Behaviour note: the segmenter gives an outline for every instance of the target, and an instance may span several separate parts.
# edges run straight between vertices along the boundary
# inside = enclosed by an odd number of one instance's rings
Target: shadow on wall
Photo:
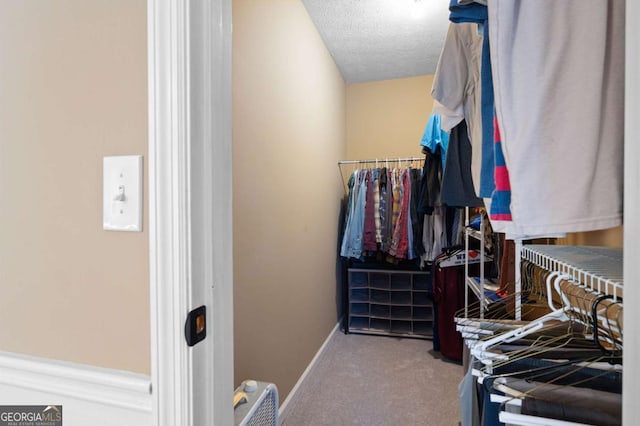
[[[337,317],[336,322],[346,313],[346,308],[345,304],[347,299],[344,294],[346,286],[346,279],[347,275],[348,261],[340,256],[340,249],[343,237],[346,206],[347,200],[345,194],[340,204],[338,224],[338,228],[335,235],[337,235],[336,256],[335,276],[336,278],[336,290],[335,295]]]

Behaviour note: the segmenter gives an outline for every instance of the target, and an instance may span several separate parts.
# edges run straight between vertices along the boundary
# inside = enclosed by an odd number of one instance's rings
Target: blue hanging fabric
[[[441,116],[437,114],[431,114],[421,140],[420,145],[427,148],[435,155],[439,146],[442,163],[442,169],[444,170],[446,156],[449,140],[449,134],[441,129]]]

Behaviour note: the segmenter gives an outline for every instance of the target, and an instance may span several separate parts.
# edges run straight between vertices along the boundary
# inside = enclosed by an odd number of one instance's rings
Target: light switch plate
[[[112,156],[103,158],[103,226],[104,230],[142,232],[142,156]]]

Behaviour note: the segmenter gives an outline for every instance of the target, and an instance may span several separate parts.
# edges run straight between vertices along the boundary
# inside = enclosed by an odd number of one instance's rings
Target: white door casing
[[[231,168],[231,1],[148,0],[149,189],[151,330],[153,411],[155,425],[232,425],[233,359]],[[188,312],[201,305],[207,306],[207,339],[189,348],[184,336],[184,324]]]
[[[638,118],[640,111],[640,82],[637,77],[640,72],[640,40],[638,36],[637,22],[640,17],[640,2],[626,1],[625,72],[625,110],[624,179],[624,246],[623,268],[625,286],[624,291],[624,302],[628,309],[623,311],[624,334],[623,399],[623,424],[628,425],[638,424],[638,411],[637,396],[640,391],[640,365],[637,361],[640,350],[640,311],[635,306],[635,302],[640,300],[640,289],[636,282],[640,276],[640,225],[638,221],[640,214],[640,168],[637,163],[640,158],[640,122]]]

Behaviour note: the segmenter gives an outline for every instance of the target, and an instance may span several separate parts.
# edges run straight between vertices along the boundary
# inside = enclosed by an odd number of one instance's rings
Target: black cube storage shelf
[[[423,338],[429,339],[433,338],[433,325],[434,317],[431,293],[431,277],[429,271],[418,271],[348,268],[348,311],[345,332]]]

